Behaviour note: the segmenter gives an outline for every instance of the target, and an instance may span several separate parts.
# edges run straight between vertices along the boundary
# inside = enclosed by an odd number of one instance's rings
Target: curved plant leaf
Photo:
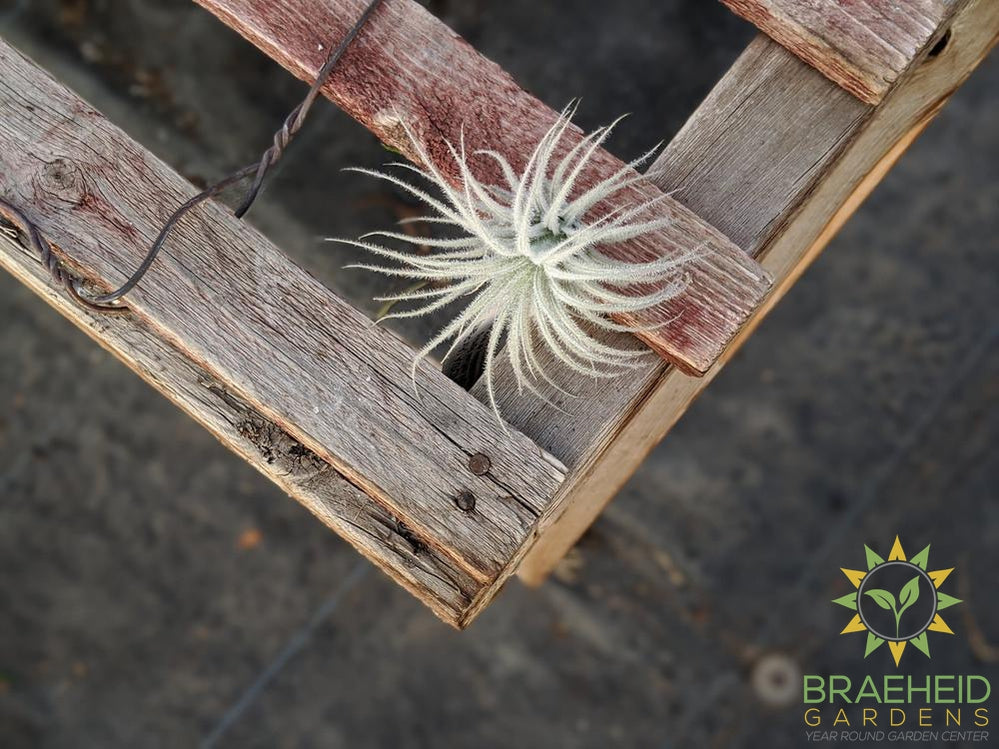
[[[889,591],[882,589],[872,589],[865,591],[865,594],[873,599],[882,609],[889,610],[894,612],[896,608],[895,596]]]
[[[904,585],[899,594],[899,601],[900,607],[898,612],[899,616],[908,608],[912,606],[917,600],[919,596],[919,582],[920,576],[916,575]]]

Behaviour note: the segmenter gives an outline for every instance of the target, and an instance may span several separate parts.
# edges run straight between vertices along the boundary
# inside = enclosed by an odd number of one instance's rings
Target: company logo
[[[857,590],[832,601],[856,613],[840,634],[867,632],[865,658],[887,642],[896,667],[909,644],[930,658],[928,632],[954,634],[939,612],[962,601],[939,590],[954,568],[927,571],[930,545],[908,560],[897,536],[886,560],[865,544],[866,570],[840,568]]]

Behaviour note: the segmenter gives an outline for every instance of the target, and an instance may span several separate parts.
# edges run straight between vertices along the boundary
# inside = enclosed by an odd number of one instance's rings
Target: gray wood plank
[[[207,204],[179,228],[143,283],[129,298],[133,315],[265,418],[332,465],[431,546],[480,581],[496,580],[522,545],[562,479],[561,466],[520,433],[506,433],[491,412],[424,362],[417,369],[415,390],[409,374],[414,352],[391,333],[374,325],[291,262],[254,229],[233,219],[220,205]],[[135,267],[167,213],[195,190],[87,105],[9,47],[0,42],[0,188],[4,197],[27,213],[77,273],[103,287],[116,285]],[[468,469],[469,456],[482,452],[491,458],[489,474],[478,477]],[[476,497],[475,511],[460,510],[454,499],[465,491]]]
[[[999,38],[999,4],[991,0],[972,0],[953,19],[952,43],[908,73],[877,108],[842,99],[840,89],[765,37],[755,40],[693,116],[698,125],[686,128],[653,167],[663,188],[679,187],[670,175],[684,175],[685,192],[704,200],[708,219],[734,235],[743,231],[747,247],[777,279],[776,288],[733,346],[733,351],[750,336],[754,327],[793,284]],[[725,357],[704,378],[694,379],[666,366],[635,380],[621,380],[618,393],[591,387],[563,428],[536,434],[540,442],[567,461],[572,471],[541,526],[539,539],[525,557],[518,574],[532,583],[539,583],[592,522],[649,451],[659,441],[724,365]],[[791,192],[760,204],[760,209],[777,212],[754,217],[739,210],[747,184],[756,185],[759,173]],[[559,417],[535,407],[519,422],[525,430]],[[697,166],[717,162],[719,152],[728,154],[732,177]],[[788,113],[797,113],[781,145],[765,146],[770,132],[785,132]],[[751,81],[762,78],[761,90],[748,94],[745,86],[729,85],[729,79]],[[822,107],[825,96],[841,103],[845,111],[835,118]],[[618,411],[604,413],[597,404],[616,398]],[[753,113],[758,107],[769,113],[769,122]],[[827,126],[838,121],[839,129]]]
[[[254,408],[138,319],[96,314],[77,307],[60,288],[55,287],[36,256],[15,241],[16,232],[8,233],[0,220],[0,264],[209,431],[224,444],[303,505],[450,624],[459,625],[477,595],[485,587],[448,558],[430,548],[393,515],[335,470],[332,466]]]
[[[800,201],[872,109],[833,85],[814,69],[802,64],[789,52],[762,35],[755,38],[646,173],[662,189],[677,190],[675,197],[700,215],[711,215],[710,220],[752,256],[788,217],[793,206]]]

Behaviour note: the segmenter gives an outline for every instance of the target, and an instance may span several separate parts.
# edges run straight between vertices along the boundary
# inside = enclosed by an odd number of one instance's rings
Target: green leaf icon
[[[919,574],[904,585],[899,594],[899,601],[901,608],[897,607],[894,595],[889,591],[882,589],[873,589],[865,591],[865,595],[870,596],[882,609],[892,611],[894,615],[896,626],[896,637],[899,637],[900,621],[902,613],[917,601],[919,593]]]
[[[908,582],[902,588],[899,595],[899,601],[900,607],[898,613],[899,617],[908,608],[914,604],[917,600],[919,595],[919,582],[920,576],[917,575]]]
[[[894,612],[896,608],[896,604],[895,599],[892,593],[883,589],[872,589],[865,591],[865,595],[870,596],[882,609],[889,610]]]

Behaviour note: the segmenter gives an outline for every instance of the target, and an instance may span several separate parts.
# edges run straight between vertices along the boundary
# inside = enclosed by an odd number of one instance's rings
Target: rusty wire
[[[25,236],[30,249],[37,253],[43,264],[57,284],[62,285],[73,300],[80,305],[92,311],[114,314],[120,314],[128,311],[127,307],[120,305],[102,305],[84,297],[79,291],[78,280],[63,264],[54,253],[50,244],[39,231],[36,225],[19,209],[0,197],[0,210]]]
[[[26,236],[30,248],[36,252],[54,280],[65,288],[72,299],[86,309],[103,313],[119,314],[129,311],[128,307],[118,302],[138,284],[152,265],[170,234],[184,216],[202,202],[217,195],[233,185],[253,176],[253,180],[234,216],[239,219],[245,215],[257,197],[270,168],[281,159],[290,144],[303,125],[323,86],[328,80],[336,64],[364,26],[382,0],[371,0],[359,18],[331,53],[317,75],[304,100],[292,110],[273,137],[273,142],[258,160],[211,185],[179,206],[164,224],[140,265],[120,287],[109,293],[89,298],[81,291],[80,280],[68,270],[58,258],[35,224],[20,209],[0,197],[0,211],[8,216]]]

